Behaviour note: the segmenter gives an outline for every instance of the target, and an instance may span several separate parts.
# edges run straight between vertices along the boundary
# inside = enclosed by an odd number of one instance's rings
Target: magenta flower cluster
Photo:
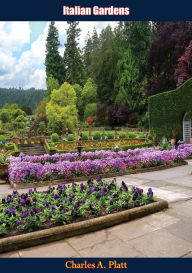
[[[109,151],[83,152],[81,159],[78,159],[77,153],[73,153],[49,155],[37,156],[14,157],[10,157],[9,174],[9,180],[13,183],[19,184],[22,183],[48,181],[56,179],[64,179],[77,177],[111,173],[118,172],[122,173],[126,170],[130,169],[145,168],[162,165],[169,165],[180,160],[182,160],[192,153],[192,145],[181,145],[176,149],[167,150],[161,151],[156,148],[151,148],[139,149],[115,152]]]

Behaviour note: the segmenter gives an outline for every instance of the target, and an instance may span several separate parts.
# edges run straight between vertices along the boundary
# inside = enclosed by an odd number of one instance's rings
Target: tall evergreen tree
[[[99,37],[95,27],[94,26],[92,37],[91,36],[92,44],[92,51],[93,51],[99,47],[100,43]]]
[[[95,50],[92,55],[92,60],[90,68],[91,74],[91,75],[95,81],[98,86],[98,100],[103,103],[109,105],[113,102],[115,98],[114,89],[115,67],[115,63],[116,61],[114,53],[114,37],[113,32],[110,26],[108,26],[103,30],[102,31],[100,37],[100,44],[99,48],[95,49]]]
[[[115,88],[118,94],[116,98],[116,104],[125,104],[129,107],[130,111],[140,112],[145,111],[145,106],[146,100],[145,98],[144,87],[146,80],[147,59],[151,42],[152,34],[152,30],[151,26],[149,22],[120,22],[115,32],[115,48],[118,60],[116,67],[116,75]]]
[[[85,67],[89,68],[88,67],[90,66],[91,62],[91,55],[93,50],[92,47],[92,41],[89,33],[88,31],[85,41],[85,45],[83,49],[84,57],[84,61]]]
[[[65,80],[66,81],[71,84],[76,84],[76,83],[81,85],[84,81],[84,71],[83,62],[80,49],[78,46],[78,42],[80,34],[80,28],[78,28],[78,22],[74,21],[69,21],[71,22],[66,22],[70,25],[67,31],[67,41],[65,45],[64,58],[63,60],[66,71],[66,75]]]
[[[57,79],[60,84],[63,82],[64,77],[63,73],[62,58],[59,53],[58,49],[60,45],[59,38],[59,36],[57,28],[55,26],[55,22],[51,22],[49,26],[47,39],[46,40],[46,55],[45,59],[46,73],[47,81],[50,76],[51,76],[56,79]]]

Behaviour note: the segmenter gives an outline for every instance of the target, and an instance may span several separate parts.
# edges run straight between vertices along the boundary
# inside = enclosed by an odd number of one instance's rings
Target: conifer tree
[[[84,70],[82,58],[80,49],[78,46],[78,42],[80,34],[80,28],[78,28],[78,22],[74,21],[69,21],[71,22],[66,22],[70,25],[67,31],[67,41],[65,45],[64,57],[63,62],[64,60],[64,65],[66,72],[65,81],[66,81],[71,84],[78,84],[82,85],[84,81]]]
[[[63,81],[64,77],[63,73],[64,74],[62,62],[62,57],[60,56],[58,48],[59,48],[60,44],[59,40],[59,36],[57,28],[55,26],[55,22],[51,22],[49,26],[47,39],[46,40],[46,54],[45,61],[46,71],[46,75],[47,81],[50,76],[51,76],[57,80],[61,84]]]

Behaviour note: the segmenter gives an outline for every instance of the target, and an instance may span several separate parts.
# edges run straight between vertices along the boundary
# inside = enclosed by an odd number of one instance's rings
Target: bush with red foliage
[[[174,74],[177,87],[179,86],[187,80],[192,77],[192,41],[190,41],[189,45],[186,49],[184,54],[178,59],[178,66],[175,70],[175,72]]]
[[[39,126],[39,123],[43,121],[46,123],[47,123],[47,120],[46,115],[41,114],[41,115],[36,118],[33,123],[31,127],[30,128],[31,133],[32,131],[36,134],[37,134]]]
[[[121,126],[129,122],[129,118],[130,112],[127,106],[123,105],[117,106],[118,105],[114,105],[109,108],[109,114],[108,118],[109,124],[113,129],[116,126]]]
[[[133,112],[129,114],[128,119],[128,123],[133,125],[137,124],[137,118],[135,113]]]
[[[184,53],[185,49],[189,44],[192,39],[192,22],[183,21],[183,22],[171,22],[159,22],[155,23],[156,29],[156,33],[153,38],[148,58],[147,85],[147,95],[149,96],[170,90],[175,89],[176,85],[174,77],[174,73],[177,66],[178,59]]]

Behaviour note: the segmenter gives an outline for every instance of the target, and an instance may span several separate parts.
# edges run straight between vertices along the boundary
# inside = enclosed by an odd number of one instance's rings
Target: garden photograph
[[[192,257],[192,90],[192,21],[52,21],[0,21],[0,258],[42,257],[51,258],[117,257],[132,258],[170,258]],[[111,268],[121,268],[118,264],[111,262]],[[75,265],[70,264],[68,268],[83,268]]]

